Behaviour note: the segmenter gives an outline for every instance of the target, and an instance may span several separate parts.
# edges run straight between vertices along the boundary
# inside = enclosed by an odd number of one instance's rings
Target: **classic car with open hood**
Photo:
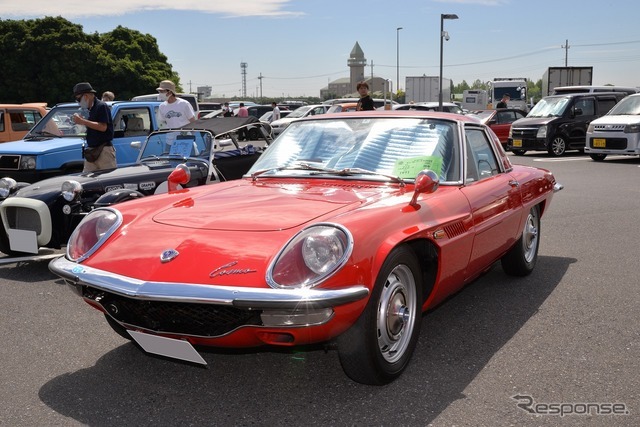
[[[75,230],[68,243],[66,255],[50,262],[50,270],[64,279],[83,300],[104,314],[112,329],[139,344],[145,351],[202,364],[216,355],[199,353],[200,346],[242,348],[266,345],[291,347],[314,343],[336,342],[341,365],[350,379],[367,384],[388,384],[406,369],[418,340],[423,314],[501,260],[505,273],[519,277],[531,273],[538,259],[541,220],[560,185],[547,170],[511,164],[494,132],[476,120],[459,115],[413,111],[373,111],[322,115],[295,121],[272,143],[242,179],[196,188],[188,188],[92,211]]]

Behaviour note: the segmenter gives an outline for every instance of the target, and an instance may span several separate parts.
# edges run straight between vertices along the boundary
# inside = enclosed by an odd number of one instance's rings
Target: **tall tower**
[[[362,50],[357,41],[350,54],[348,61],[348,65],[350,68],[350,83],[352,88],[352,92],[356,92],[356,86],[359,81],[365,80],[364,76],[365,76],[364,70],[367,63],[366,59]]]
[[[246,77],[247,71],[246,71],[248,64],[245,62],[241,62],[240,66],[241,66],[242,83],[242,87],[241,94],[242,98],[246,98]]]

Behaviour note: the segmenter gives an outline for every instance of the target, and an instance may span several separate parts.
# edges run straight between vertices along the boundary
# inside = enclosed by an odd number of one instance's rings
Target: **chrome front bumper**
[[[49,270],[61,277],[74,287],[84,285],[139,300],[226,305],[244,309],[297,310],[329,308],[357,301],[367,297],[370,291],[363,284],[340,289],[283,289],[218,286],[207,284],[160,282],[149,282],[111,273],[69,261],[64,256],[50,261]]]

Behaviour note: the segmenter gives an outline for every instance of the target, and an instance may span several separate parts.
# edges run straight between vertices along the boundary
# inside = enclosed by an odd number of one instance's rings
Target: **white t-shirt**
[[[273,109],[271,118],[271,122],[278,120],[281,118],[280,110],[276,105]]]
[[[189,123],[191,119],[195,117],[194,111],[189,102],[181,98],[176,98],[172,104],[165,101],[159,106],[158,115],[159,125],[160,129],[168,129],[179,128]]]

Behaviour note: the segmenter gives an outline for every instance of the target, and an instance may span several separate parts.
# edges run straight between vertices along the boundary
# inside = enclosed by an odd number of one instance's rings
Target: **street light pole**
[[[458,16],[455,14],[441,14],[440,39],[440,59],[439,82],[439,104],[438,111],[443,111],[443,92],[442,88],[443,78],[443,41],[446,35],[447,40],[449,39],[448,34],[445,33],[443,24],[445,19],[458,19]]]
[[[397,74],[396,89],[398,92],[400,88],[399,73],[399,31],[403,29],[403,27],[397,27],[396,32],[397,30]]]

